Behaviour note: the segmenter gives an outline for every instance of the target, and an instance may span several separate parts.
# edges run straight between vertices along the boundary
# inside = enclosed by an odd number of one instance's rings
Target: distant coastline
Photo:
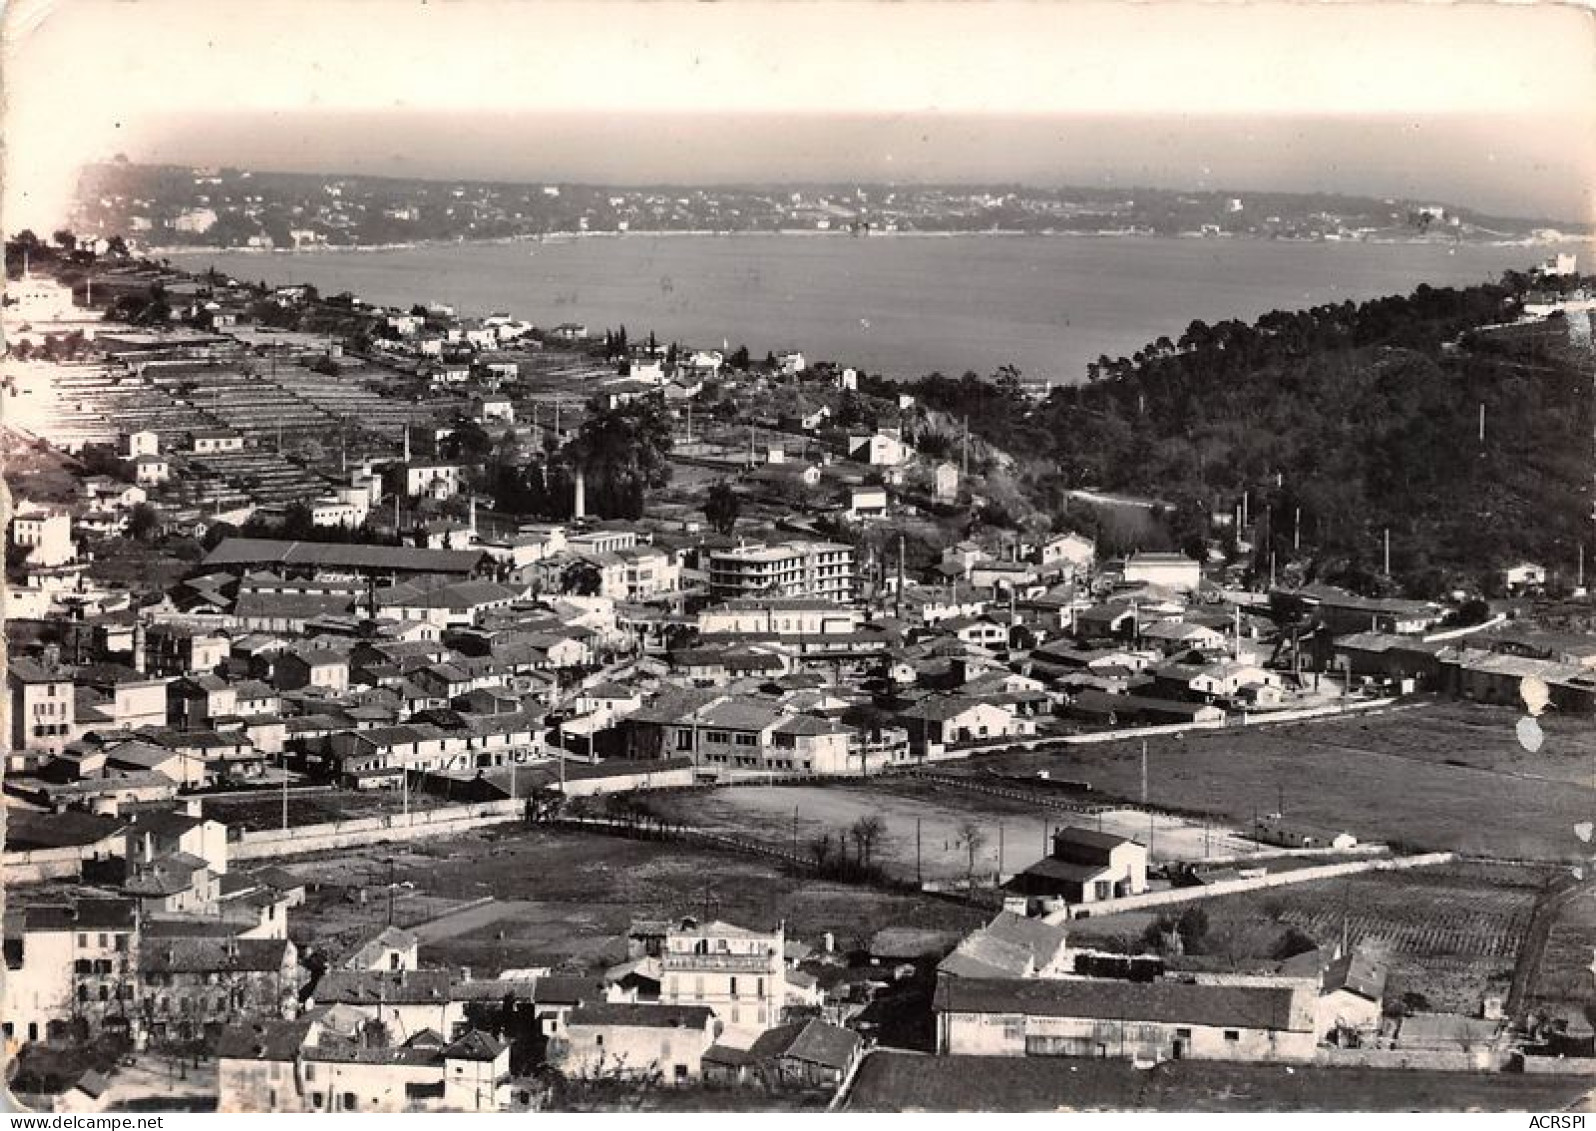
[[[151,246],[138,248],[137,253],[145,256],[200,255],[208,253],[255,256],[263,258],[405,251],[464,246],[507,246],[597,240],[695,238],[800,237],[843,240],[997,238],[1062,239],[1133,239],[1183,241],[1245,242],[1312,245],[1449,246],[1546,248],[1589,243],[1595,236],[1560,233],[1556,239],[1536,236],[1493,239],[1458,239],[1423,236],[1373,236],[1344,239],[1240,234],[1160,233],[1141,230],[1109,229],[1096,231],[1000,229],[962,231],[878,230],[858,234],[845,230],[819,230],[811,228],[784,228],[767,230],[675,229],[612,231],[559,231],[533,235],[447,239],[427,239],[394,243],[261,248],[202,245]]]

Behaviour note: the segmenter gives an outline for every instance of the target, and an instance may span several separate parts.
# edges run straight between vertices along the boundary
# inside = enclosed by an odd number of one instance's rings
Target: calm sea
[[[1540,248],[1469,245],[1268,242],[1260,240],[976,235],[940,237],[761,235],[625,236],[542,243],[472,244],[298,254],[183,253],[170,258],[196,271],[209,266],[247,280],[314,283],[324,294],[346,291],[385,305],[442,300],[469,314],[504,310],[542,326],[581,321],[594,331],[625,324],[633,341],[653,330],[660,339],[701,346],[747,344],[756,355],[785,348],[892,376],[993,371],[1011,363],[1030,380],[1080,381],[1090,359],[1129,354],[1163,334],[1176,339],[1192,320],[1250,319],[1267,311],[1409,291],[1418,284],[1459,285],[1495,278],[1506,268],[1526,269],[1550,252]],[[1582,269],[1591,268],[1590,248],[1580,247]]]

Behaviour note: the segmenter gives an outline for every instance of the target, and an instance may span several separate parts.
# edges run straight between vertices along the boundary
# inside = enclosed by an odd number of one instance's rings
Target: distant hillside
[[[532,237],[554,233],[684,231],[972,232],[1202,234],[1292,239],[1473,240],[1530,239],[1545,228],[1578,235],[1590,227],[1545,219],[1494,217],[1452,204],[1331,194],[1003,184],[790,183],[750,185],[627,185],[480,182],[113,163],[86,166],[80,179],[74,229],[84,234],[123,234],[146,246],[285,248]]]
[[[1255,568],[1298,566],[1303,576],[1339,580],[1364,590],[1435,595],[1460,583],[1490,588],[1493,572],[1522,558],[1537,561],[1572,582],[1580,538],[1590,547],[1593,414],[1589,321],[1573,327],[1562,317],[1510,326],[1535,280],[1510,274],[1501,283],[1458,290],[1421,287],[1410,296],[1266,315],[1254,323],[1193,324],[1175,341],[1164,337],[1129,359],[1099,358],[1086,385],[1056,390],[1044,403],[1028,402],[1011,382],[931,379],[915,387],[927,407],[969,418],[972,429],[1022,458],[1032,499],[1062,521],[1077,522],[1064,492],[1082,486],[1155,497],[1172,504],[1161,516],[1165,543],[1199,553],[1211,537],[1231,546],[1235,531],[1213,516],[1233,516],[1245,494]],[[1385,531],[1390,530],[1392,576],[1382,576]],[[1478,439],[1483,404],[1486,440]]]

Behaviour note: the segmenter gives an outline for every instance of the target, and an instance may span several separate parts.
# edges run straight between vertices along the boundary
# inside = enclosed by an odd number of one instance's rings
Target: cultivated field
[[[936,1058],[878,1051],[864,1061],[844,1109],[851,1112],[932,1111],[1034,1112],[1060,1110],[1218,1111],[1553,1111],[1563,1109],[1591,1088],[1589,1077],[1541,1077],[1303,1066],[1260,1065],[1191,1061],[1168,1062],[1146,1072],[1120,1061],[985,1057]]]
[[[1399,1002],[1409,992],[1422,996],[1425,1010],[1477,1012],[1487,989],[1506,994],[1538,898],[1556,874],[1556,869],[1462,862],[1433,868],[1363,873],[1348,877],[1203,900],[1200,905],[1210,924],[1204,951],[1235,960],[1266,957],[1288,929],[1295,928],[1326,949],[1333,949],[1345,934],[1350,945],[1367,945],[1385,956],[1391,970],[1386,999]],[[1079,921],[1071,925],[1075,939],[1132,946],[1153,915],[1140,914]]]
[[[394,849],[379,847],[291,863],[291,870],[319,887],[292,920],[295,938],[314,945],[343,947],[387,921],[388,857],[393,857],[396,921],[410,926],[436,914],[444,917],[419,927],[425,962],[467,965],[479,971],[564,962],[583,966],[624,957],[624,931],[633,918],[709,915],[751,927],[772,928],[785,921],[791,934],[812,942],[831,931],[840,947],[854,947],[885,926],[908,926],[942,930],[971,930],[990,916],[938,898],[815,881],[758,860],[669,843],[630,840],[583,833],[504,828]],[[490,896],[500,903],[467,909],[468,902]]]
[[[1256,815],[1283,810],[1287,822],[1350,832],[1365,840],[1512,859],[1573,860],[1581,847],[1571,831],[1595,806],[1596,730],[1587,718],[1549,717],[1542,722],[1548,738],[1539,754],[1528,754],[1517,743],[1513,728],[1520,715],[1509,709],[1446,703],[1324,720],[1153,738],[1148,742],[1151,803],[1184,812],[1214,814],[1245,829]],[[975,774],[985,767],[1024,774],[1046,769],[1056,777],[1085,780],[1104,792],[1127,798],[1139,797],[1141,742],[1137,740],[1051,751],[1003,754],[938,769]]]

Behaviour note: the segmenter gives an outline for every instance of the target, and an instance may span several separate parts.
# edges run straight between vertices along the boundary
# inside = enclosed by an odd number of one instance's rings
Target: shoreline
[[[804,237],[857,240],[894,239],[1024,238],[1043,239],[1123,239],[1189,241],[1248,241],[1302,245],[1360,245],[1430,247],[1507,247],[1546,248],[1596,243],[1596,236],[1561,235],[1558,239],[1537,238],[1461,239],[1383,236],[1340,239],[1184,232],[1171,235],[1132,230],[1077,231],[1005,229],[973,231],[872,231],[858,235],[846,230],[816,230],[808,227],[762,230],[678,229],[611,231],[575,231],[498,237],[433,239],[381,244],[333,245],[287,248],[218,247],[207,245],[154,246],[136,251],[145,257],[216,254],[243,255],[263,258],[377,253],[445,248],[559,244],[598,240],[694,238]]]

